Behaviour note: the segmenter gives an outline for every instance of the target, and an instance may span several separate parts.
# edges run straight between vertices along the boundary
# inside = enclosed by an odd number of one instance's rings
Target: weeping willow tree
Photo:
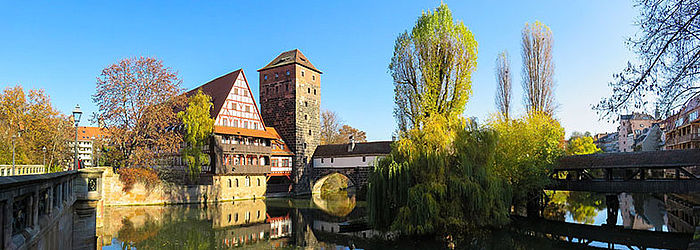
[[[405,137],[397,142],[390,156],[380,161],[371,175],[368,189],[369,221],[376,228],[384,230],[397,230],[407,234],[455,233],[470,228],[489,225],[498,226],[507,223],[511,197],[510,187],[505,180],[493,174],[497,139],[495,130],[480,127],[463,119],[449,120],[441,116],[434,116],[426,120],[426,126],[421,130],[415,129],[408,132]]]

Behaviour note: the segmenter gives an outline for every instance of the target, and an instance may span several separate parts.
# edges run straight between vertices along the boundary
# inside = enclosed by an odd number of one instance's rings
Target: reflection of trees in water
[[[118,232],[118,240],[122,242],[122,249],[129,249],[134,248],[139,249],[212,249],[214,239],[211,224],[201,220],[191,214],[194,210],[173,209],[164,214],[163,218],[159,220],[150,216],[146,218],[142,226],[135,227],[133,222],[128,218],[122,218],[122,226]]]
[[[555,220],[564,221],[566,212],[572,215],[573,220],[580,223],[591,224],[595,222],[594,219],[598,212],[606,207],[605,204],[605,195],[587,192],[554,191],[548,191],[547,194],[550,200],[544,212],[546,218]]]
[[[346,191],[341,191],[329,193],[314,194],[312,197],[313,203],[320,209],[328,214],[339,217],[344,217],[352,212],[356,205],[356,200],[355,195],[351,189],[349,193],[347,189]]]

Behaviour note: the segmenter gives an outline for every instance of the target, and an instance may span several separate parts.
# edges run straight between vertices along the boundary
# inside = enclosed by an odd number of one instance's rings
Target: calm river
[[[102,219],[98,218],[97,231],[98,248],[107,249],[223,249],[240,247],[258,249],[311,247],[317,249],[447,249],[447,241],[435,238],[388,240],[378,232],[357,227],[351,232],[339,232],[353,227],[342,226],[362,219],[365,215],[365,204],[346,192],[324,197],[317,196],[307,199],[288,199],[274,198],[203,205],[106,207]],[[484,230],[461,236],[454,242],[457,249],[565,249],[595,247],[627,249],[626,244],[651,248],[685,248],[691,239],[695,223],[699,220],[692,213],[693,204],[700,204],[696,199],[700,195],[644,194],[622,194],[610,196],[592,193],[559,191],[555,193],[549,192],[549,202],[543,213],[546,219],[529,220],[516,217],[512,226],[497,230]],[[602,239],[630,241],[624,244],[606,242]]]

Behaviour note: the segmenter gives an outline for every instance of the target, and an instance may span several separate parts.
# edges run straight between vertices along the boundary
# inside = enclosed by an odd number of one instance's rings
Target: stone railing
[[[26,175],[29,175],[42,174],[46,173],[46,169],[45,166],[41,165],[15,165],[14,169],[14,173],[12,165],[0,165],[0,176]]]
[[[0,177],[0,226],[0,249],[96,249],[95,233],[97,217],[101,216],[102,169],[94,168],[43,174],[10,176]]]

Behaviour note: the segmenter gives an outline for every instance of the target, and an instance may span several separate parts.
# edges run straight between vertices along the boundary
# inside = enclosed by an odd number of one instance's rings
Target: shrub
[[[127,167],[125,168],[119,168],[118,170],[119,178],[123,185],[123,191],[128,192],[132,188],[134,184],[138,182],[143,184],[149,190],[155,186],[160,180],[156,171],[150,168],[138,167]]]

